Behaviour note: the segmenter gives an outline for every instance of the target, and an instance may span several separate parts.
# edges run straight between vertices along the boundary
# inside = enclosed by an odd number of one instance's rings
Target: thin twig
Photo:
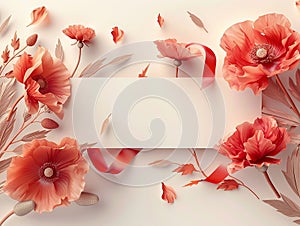
[[[194,148],[190,149],[189,150],[194,158],[198,168],[202,175],[206,178],[207,178],[207,175],[204,171],[201,166],[196,152]]]
[[[0,222],[0,226],[2,226],[5,221],[14,214],[14,212],[12,209]]]
[[[259,196],[249,187],[242,181],[239,179],[231,175],[228,176],[239,182],[239,186],[240,185],[244,187],[252,193],[256,198],[260,200]]]
[[[263,172],[264,175],[268,183],[272,189],[278,199],[279,198],[281,197],[280,193],[279,193],[274,185],[271,180],[266,170],[265,172]]]
[[[77,70],[81,60],[82,51],[82,47],[78,47],[79,49],[79,53],[77,63],[71,76],[71,78],[74,76]]]

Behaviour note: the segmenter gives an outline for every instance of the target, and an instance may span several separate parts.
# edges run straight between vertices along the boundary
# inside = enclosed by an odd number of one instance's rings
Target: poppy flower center
[[[40,93],[44,94],[49,92],[48,89],[48,83],[46,79],[42,76],[40,75],[38,75],[34,77],[33,80],[35,80],[39,85],[40,86],[39,91]]]
[[[250,57],[254,63],[259,63],[264,64],[272,62],[274,58],[273,49],[271,45],[269,44],[258,44],[253,47],[250,53]]]
[[[52,182],[56,180],[57,178],[58,180],[58,174],[59,174],[57,170],[55,165],[51,163],[45,163],[40,169],[40,178],[47,182]]]

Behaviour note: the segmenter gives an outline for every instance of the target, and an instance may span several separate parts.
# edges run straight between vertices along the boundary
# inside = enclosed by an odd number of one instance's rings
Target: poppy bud
[[[80,196],[76,201],[75,199],[75,203],[81,206],[88,206],[93,205],[99,202],[99,197],[95,194],[90,193],[86,192],[82,192]]]
[[[55,121],[49,118],[44,118],[41,122],[42,127],[46,129],[55,129],[59,127],[59,124]]]
[[[34,211],[35,205],[34,201],[30,200],[28,201],[18,202],[14,207],[14,213],[18,216],[22,216],[26,215],[32,211],[33,209]]]
[[[31,46],[35,45],[36,41],[37,43],[38,35],[36,34],[35,34],[31,35],[31,36],[27,38],[26,42],[27,46]]]

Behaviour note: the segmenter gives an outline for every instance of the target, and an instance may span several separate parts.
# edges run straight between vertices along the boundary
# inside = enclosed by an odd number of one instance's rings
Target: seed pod
[[[34,210],[35,206],[35,205],[34,201],[30,200],[28,201],[18,202],[14,207],[14,213],[18,216],[23,216],[29,213],[33,210]]]
[[[31,35],[31,36],[27,38],[26,42],[27,46],[32,46],[36,44],[38,37],[38,35],[36,34],[35,34]]]
[[[81,206],[88,206],[93,205],[99,202],[99,197],[95,194],[86,192],[82,192],[79,198],[80,199],[75,200],[75,203]]]
[[[46,129],[55,129],[59,127],[59,124],[55,121],[49,118],[44,118],[41,122],[42,127]]]

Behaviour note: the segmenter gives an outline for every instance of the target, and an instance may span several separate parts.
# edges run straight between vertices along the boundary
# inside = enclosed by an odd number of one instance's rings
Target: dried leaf
[[[292,95],[299,101],[300,101],[300,86],[296,85],[292,79],[290,77],[289,80],[289,90]],[[298,81],[297,82],[298,84]]]
[[[3,171],[7,171],[6,170],[9,166],[11,162],[12,158],[12,157],[5,159],[0,161],[0,173],[5,172]]]
[[[100,132],[100,136],[106,131],[109,125],[111,114],[112,113],[110,113],[103,122],[101,128]]]
[[[274,117],[278,123],[282,125],[295,126],[300,126],[300,123],[297,118],[291,115],[281,111],[270,108],[263,107],[262,112],[265,115]]]
[[[172,171],[174,172],[181,173],[181,175],[189,175],[193,173],[195,171],[197,171],[194,166],[193,164],[183,164],[174,170]]]
[[[112,33],[114,43],[116,44],[120,41],[121,41],[124,35],[124,31],[120,29],[116,26],[113,28],[112,27],[111,35]]]
[[[7,118],[8,114],[3,115],[3,116],[0,121],[0,151],[3,148],[7,141],[13,130],[16,119],[15,120],[16,112],[17,111],[13,111],[8,121]]]
[[[196,185],[202,181],[204,180],[192,180],[191,182],[183,186],[185,187],[189,186]]]
[[[187,12],[189,15],[191,19],[194,23],[195,25],[205,30],[205,32],[209,33],[207,32],[209,31],[205,28],[204,24],[200,18],[193,14],[189,12]]]
[[[284,195],[282,193],[282,196],[283,200],[262,200],[266,203],[270,205],[276,209],[279,212],[289,217],[300,217],[300,207],[290,199]]]
[[[288,133],[290,137],[290,143],[292,143],[298,145],[300,144],[300,134],[297,132],[288,132]]]
[[[9,52],[8,47],[7,45],[1,56],[2,60],[3,58],[3,63],[5,63],[9,60],[10,56],[9,58],[10,50]]]
[[[274,82],[272,78],[271,77],[268,81],[269,83],[268,87],[262,92],[263,94],[263,95],[267,96],[272,99],[282,103],[283,104],[289,108],[291,107],[286,99],[284,94],[278,85]]]
[[[150,64],[148,64],[145,68],[145,69],[141,71],[143,72],[139,74],[138,77],[140,78],[147,77],[146,74],[149,68]]]
[[[298,149],[296,148],[292,153],[292,155],[288,157],[286,165],[286,171],[283,171],[283,173],[289,185],[295,193],[296,194],[300,197],[300,157]]]
[[[17,33],[15,32],[13,39],[11,41],[11,45],[14,50],[18,50],[20,46],[20,41],[18,37],[17,39]]]
[[[27,26],[27,27],[31,25],[33,25],[41,22],[45,20],[48,14],[48,12],[46,8],[47,7],[41,6],[43,7],[39,7],[33,10],[31,14],[32,22],[28,25]]]
[[[59,38],[55,48],[55,54],[56,58],[61,59],[59,60],[63,61],[64,55],[63,49],[62,46],[60,39]]]
[[[2,32],[2,35],[8,26],[9,22],[11,18],[11,14],[9,17],[4,20],[0,26],[0,35]]]
[[[97,60],[93,63],[88,64],[83,70],[79,76],[80,77],[90,77],[100,70],[102,67],[103,69],[103,62],[107,59],[105,58]]]
[[[168,160],[157,160],[148,164],[149,165],[156,167],[165,167],[169,166],[173,164],[177,164]]]
[[[52,119],[48,118],[44,118],[41,122],[41,126],[46,129],[55,129],[59,127],[59,124],[55,121]]]
[[[233,190],[239,189],[238,188],[240,184],[234,180],[232,179],[226,179],[228,180],[224,180],[217,188],[218,189],[222,189],[226,191]]]
[[[174,202],[177,197],[175,190],[170,186],[165,185],[162,181],[162,187],[163,193],[161,197],[161,198],[169,203],[174,203]]]
[[[132,54],[125,54],[127,55],[123,55],[115,58],[110,61],[109,63],[105,64],[105,66],[112,65],[117,65],[125,62],[131,58]]]
[[[160,27],[162,28],[162,27],[164,23],[164,18],[159,14],[158,13],[157,21]]]
[[[35,139],[41,139],[46,138],[46,135],[51,131],[47,130],[43,130],[39,131],[35,131],[28,134],[22,137],[24,138],[20,139],[25,142],[29,142]]]

